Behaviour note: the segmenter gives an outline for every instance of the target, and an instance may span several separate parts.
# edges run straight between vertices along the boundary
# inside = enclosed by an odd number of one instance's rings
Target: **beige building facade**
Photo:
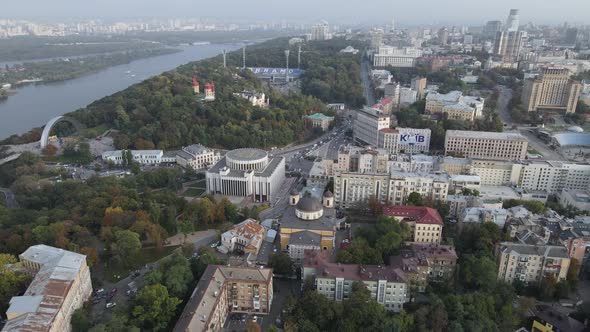
[[[525,81],[522,96],[522,101],[526,110],[530,112],[542,110],[549,111],[562,111],[566,113],[574,113],[583,87],[580,82],[570,79],[570,73],[567,68],[559,67],[545,67],[537,79],[529,79]]]
[[[507,160],[509,161],[526,159],[528,144],[528,140],[520,134],[516,133],[504,133],[473,131],[447,130],[445,137],[445,155],[451,155],[459,157],[482,159]]]
[[[544,245],[542,246],[507,242],[499,243],[497,250],[498,278],[499,279],[510,283],[517,280],[527,283],[537,283],[542,281],[545,277],[552,276],[558,281],[565,280],[569,269],[570,261],[566,247]]]

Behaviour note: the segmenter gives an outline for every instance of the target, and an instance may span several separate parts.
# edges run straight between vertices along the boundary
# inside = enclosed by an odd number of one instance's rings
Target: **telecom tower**
[[[289,80],[289,58],[290,50],[285,50],[286,62],[286,82],[290,81]]]

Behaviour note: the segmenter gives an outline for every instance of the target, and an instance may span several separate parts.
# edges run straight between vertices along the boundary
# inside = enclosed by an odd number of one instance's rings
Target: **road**
[[[6,207],[11,208],[18,208],[19,206],[18,202],[15,199],[14,193],[9,189],[5,188],[0,188],[0,192],[5,196],[5,201]]]
[[[368,58],[363,57],[361,65],[361,78],[364,88],[364,95],[367,100],[367,105],[371,106],[375,104],[375,99],[371,85],[370,76],[370,70],[371,66]]]
[[[504,86],[498,85],[499,94],[497,103],[496,110],[499,115],[504,123],[508,125],[508,127],[512,127],[513,123],[508,107],[509,103],[512,98],[512,90]]]

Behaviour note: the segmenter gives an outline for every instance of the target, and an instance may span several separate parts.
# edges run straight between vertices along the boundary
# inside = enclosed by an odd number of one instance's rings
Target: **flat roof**
[[[447,130],[446,135],[447,138],[451,137],[456,138],[471,138],[480,139],[503,140],[508,140],[529,141],[519,133],[507,132],[495,132],[475,131],[453,130]]]
[[[269,154],[265,151],[260,149],[252,148],[244,148],[240,149],[232,150],[226,153],[226,156],[234,160],[247,161],[259,160],[267,156]]]

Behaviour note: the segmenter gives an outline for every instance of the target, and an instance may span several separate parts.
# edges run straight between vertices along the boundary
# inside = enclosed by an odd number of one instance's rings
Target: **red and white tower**
[[[215,87],[214,83],[208,82],[205,85],[205,100],[208,101],[214,101],[215,99]]]
[[[200,86],[196,76],[193,76],[192,81],[193,90],[194,94],[199,94],[200,92]]]

